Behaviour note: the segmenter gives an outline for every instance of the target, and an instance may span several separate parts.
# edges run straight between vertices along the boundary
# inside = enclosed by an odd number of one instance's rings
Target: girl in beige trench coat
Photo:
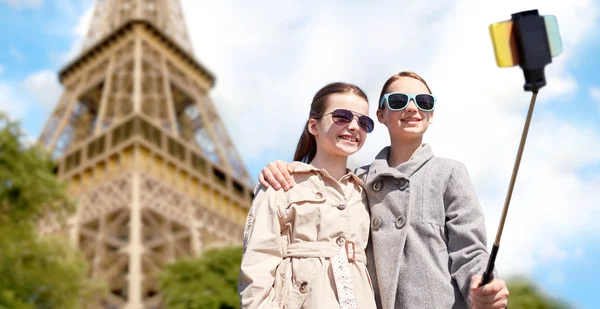
[[[259,186],[247,218],[244,235],[244,247],[238,289],[242,308],[286,308],[369,309],[376,308],[372,283],[366,268],[365,250],[368,242],[370,220],[362,181],[346,168],[347,158],[363,146],[367,133],[372,131],[374,123],[368,116],[368,98],[361,89],[351,84],[334,83],[324,87],[314,96],[308,121],[298,144],[294,160],[306,162],[297,166],[294,171],[295,187],[287,192]]]

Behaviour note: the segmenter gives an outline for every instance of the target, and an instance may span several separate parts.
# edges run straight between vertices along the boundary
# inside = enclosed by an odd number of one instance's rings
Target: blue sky
[[[539,7],[541,14],[557,14],[565,51],[547,70],[548,86],[541,91],[501,246],[498,263],[501,274],[525,275],[535,279],[545,291],[582,308],[596,308],[600,274],[600,225],[596,221],[600,214],[600,104],[600,40],[594,29],[600,24],[599,4],[594,1],[531,1],[519,4],[512,1],[483,6],[476,1],[444,2],[445,13],[436,1],[425,1],[407,8],[395,2],[367,8],[352,2],[325,4],[309,0],[305,5],[259,2],[253,5],[238,1],[207,1],[183,0],[183,5],[195,54],[218,78],[213,98],[233,140],[254,178],[264,165],[276,159],[290,160],[305,118],[288,115],[306,115],[311,97],[319,87],[332,80],[344,80],[360,84],[373,102],[385,78],[400,70],[415,70],[425,77],[441,99],[436,122],[427,136],[437,154],[461,160],[467,165],[485,210],[490,244],[494,237],[529,98],[522,90],[522,74],[518,68],[500,69],[495,67],[486,28],[489,23],[508,19],[512,12]],[[26,131],[33,140],[37,137],[61,91],[56,74],[81,41],[93,1],[43,0],[34,1],[0,0],[0,109],[21,120]],[[384,126],[378,125],[362,151],[351,158],[353,164],[367,164],[388,141]],[[393,12],[403,11],[403,24],[399,25]]]

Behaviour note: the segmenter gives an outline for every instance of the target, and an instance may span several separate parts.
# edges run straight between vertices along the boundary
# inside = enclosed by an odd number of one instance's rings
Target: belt
[[[350,241],[344,241],[343,245],[337,245],[336,243],[324,242],[300,242],[288,244],[286,249],[284,251],[284,258],[290,257],[297,258],[316,258],[321,257],[332,258],[340,252],[340,248],[344,248],[349,262],[352,263],[355,261],[366,263],[366,257],[364,249],[356,248],[355,242]]]
[[[288,257],[297,258],[312,258],[325,257],[331,259],[333,273],[338,295],[338,300],[340,305],[340,309],[357,309],[357,304],[352,277],[349,267],[350,263],[359,262],[366,263],[366,256],[363,249],[357,249],[354,242],[345,240],[339,245],[327,242],[304,242],[288,244],[284,254],[284,258]]]

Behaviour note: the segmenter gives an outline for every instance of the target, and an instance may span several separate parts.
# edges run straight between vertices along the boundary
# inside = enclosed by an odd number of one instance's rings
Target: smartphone
[[[511,20],[496,23],[489,25],[489,30],[493,45],[497,64],[500,67],[511,67],[519,64],[519,59],[515,36],[513,30],[513,21]],[[544,15],[543,17],[548,41],[552,58],[562,54],[562,42],[558,26],[557,18],[553,15]]]

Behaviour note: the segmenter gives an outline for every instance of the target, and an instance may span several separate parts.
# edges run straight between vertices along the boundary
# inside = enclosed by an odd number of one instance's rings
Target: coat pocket
[[[440,181],[433,179],[435,180],[424,181],[423,192],[419,192],[421,197],[418,200],[419,204],[421,223],[431,224],[439,226],[445,226],[446,220],[446,214],[443,194],[444,186]]]
[[[319,274],[322,267],[322,262],[317,258],[290,258],[291,270],[291,277],[286,280],[289,282],[288,287],[287,296],[284,303],[285,304],[283,308],[288,309],[298,309],[302,307],[306,300],[312,294],[312,288]]]
[[[290,289],[291,283],[290,277],[292,272],[291,270],[290,259],[284,259],[277,268],[276,273],[273,289],[275,294],[274,298],[279,308],[283,308],[283,306],[286,301],[287,297],[287,293]]]
[[[323,203],[326,199],[326,189],[322,186],[310,185],[302,183],[304,184],[298,184],[291,189],[288,193],[288,199],[287,208],[294,204],[315,203]]]
[[[305,241],[314,241],[317,237],[317,223],[320,219],[322,207],[326,202],[326,193],[324,188],[313,185],[309,186],[304,184],[298,184],[288,191],[287,198],[287,203],[281,206],[285,208],[282,213],[282,232],[293,234],[293,237],[301,239]],[[291,238],[289,241],[292,242]]]
[[[422,222],[418,228],[423,239],[427,239],[428,244],[428,249],[431,250],[433,255],[437,255],[441,252],[446,253],[447,249],[446,228],[446,216],[445,203],[443,195],[444,186],[442,182],[436,179],[432,179],[424,182],[423,191],[420,195],[419,204],[419,214]]]

